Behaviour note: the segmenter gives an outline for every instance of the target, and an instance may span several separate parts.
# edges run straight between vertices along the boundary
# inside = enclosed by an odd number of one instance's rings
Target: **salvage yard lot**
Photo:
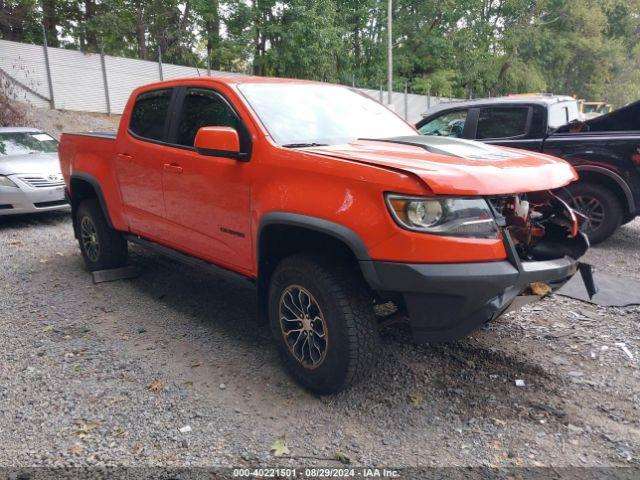
[[[556,295],[503,318],[462,341],[447,345],[413,346],[406,328],[397,326],[384,329],[378,370],[372,379],[340,395],[318,398],[303,391],[284,374],[266,327],[257,322],[254,292],[249,284],[213,276],[131,246],[131,261],[143,269],[138,279],[93,285],[80,256],[67,213],[0,219],[0,445],[0,466],[117,464],[194,466],[339,465],[334,459],[342,451],[354,465],[419,466],[640,465],[640,307],[602,308]],[[640,219],[621,228],[611,239],[590,251],[585,259],[602,271],[640,279]],[[291,455],[277,458],[270,454],[270,445],[285,434]],[[616,343],[624,342],[633,360]]]

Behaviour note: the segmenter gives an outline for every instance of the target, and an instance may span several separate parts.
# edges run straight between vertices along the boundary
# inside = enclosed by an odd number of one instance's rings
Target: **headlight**
[[[11,180],[8,177],[0,175],[0,187],[9,187],[18,188],[18,186]]]
[[[410,230],[442,235],[484,238],[496,238],[498,229],[492,212],[486,200],[482,198],[435,198],[413,197],[394,194],[385,194],[386,202],[395,221],[402,227]]]

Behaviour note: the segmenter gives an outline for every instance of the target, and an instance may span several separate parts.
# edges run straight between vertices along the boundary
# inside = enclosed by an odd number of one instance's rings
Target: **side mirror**
[[[202,155],[224,157],[239,160],[246,160],[240,152],[240,142],[238,133],[234,128],[228,127],[219,127],[201,127],[198,131],[195,138],[194,145],[196,151]]]

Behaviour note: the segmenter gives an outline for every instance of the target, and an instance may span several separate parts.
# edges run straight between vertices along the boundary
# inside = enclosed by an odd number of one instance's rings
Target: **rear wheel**
[[[610,189],[593,183],[585,182],[580,182],[566,187],[561,195],[569,204],[573,208],[587,217],[581,228],[592,244],[597,244],[608,238],[621,225],[624,213],[620,201]]]
[[[94,271],[116,268],[126,265],[127,260],[127,242],[120,233],[109,226],[105,218],[101,207],[96,199],[89,199],[81,202],[76,213],[76,224],[78,240],[83,258],[88,269]]]
[[[290,257],[282,261],[272,276],[269,291],[269,319],[273,335],[278,345],[284,364],[296,380],[311,391],[321,394],[335,393],[349,387],[368,375],[373,367],[378,343],[377,328],[370,295],[366,285],[352,265],[344,265],[323,256],[302,254]]]

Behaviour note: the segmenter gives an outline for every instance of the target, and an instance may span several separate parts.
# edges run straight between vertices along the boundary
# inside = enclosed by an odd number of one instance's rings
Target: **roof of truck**
[[[273,84],[324,85],[347,88],[351,87],[317,81],[286,78],[265,77],[239,74],[227,74],[225,75],[215,75],[195,77],[187,77],[177,78],[141,85],[132,91],[131,97],[136,96],[143,92],[166,88],[185,86],[201,85],[211,82],[213,86],[223,84],[233,89],[239,85],[246,84]]]
[[[165,85],[187,85],[194,82],[200,82],[208,80],[219,83],[224,83],[229,85],[233,85],[253,83],[278,83],[301,84],[317,84],[341,86],[340,85],[310,80],[256,76],[239,74],[230,74],[226,75],[216,75],[196,77],[189,77],[172,79],[145,85],[140,87],[145,89],[150,87],[155,88]],[[345,88],[351,88],[347,86]]]
[[[538,95],[512,95],[508,96],[456,101],[444,102],[437,104],[426,111],[422,116],[427,116],[446,109],[483,106],[503,104],[507,105],[528,104],[537,104],[546,106],[558,103],[572,101],[577,101],[573,97],[565,95],[551,95],[542,94]]]

